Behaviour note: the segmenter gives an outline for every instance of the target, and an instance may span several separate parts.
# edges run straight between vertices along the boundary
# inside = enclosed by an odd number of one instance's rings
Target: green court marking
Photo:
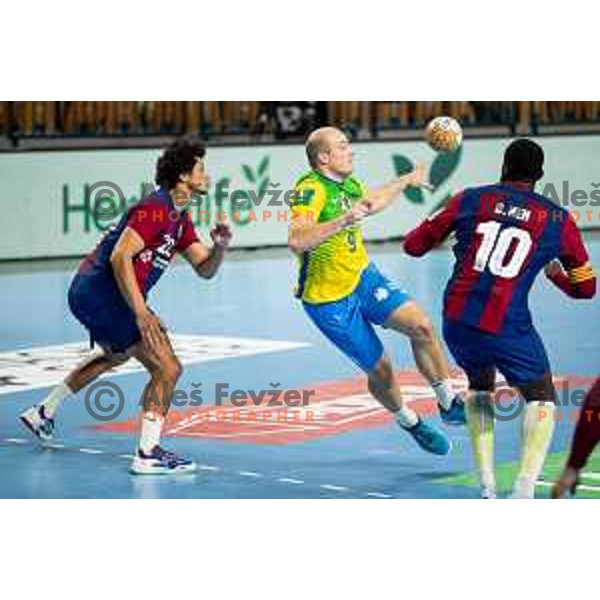
[[[577,497],[586,498],[600,498],[600,450],[597,450],[590,458],[587,465],[582,471]],[[563,470],[568,456],[567,452],[548,454],[545,462],[541,480],[536,489],[536,495],[543,497],[549,496],[551,486],[547,484],[553,483]],[[519,463],[515,462],[496,464],[496,476],[498,489],[501,494],[509,493],[518,471]],[[433,482],[438,484],[475,487],[479,487],[478,477],[474,473],[469,472],[442,478]]]

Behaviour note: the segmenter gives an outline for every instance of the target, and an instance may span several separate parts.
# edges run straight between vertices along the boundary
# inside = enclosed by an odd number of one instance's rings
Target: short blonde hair
[[[319,165],[318,157],[321,152],[326,152],[329,148],[329,142],[328,138],[331,133],[341,133],[341,131],[334,127],[322,127],[311,132],[306,141],[305,149],[308,161],[311,168],[316,169]]]

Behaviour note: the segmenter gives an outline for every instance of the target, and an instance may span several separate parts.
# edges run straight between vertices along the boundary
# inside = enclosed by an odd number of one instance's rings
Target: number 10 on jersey
[[[532,246],[532,240],[529,232],[512,226],[501,231],[502,224],[494,221],[488,221],[478,225],[476,232],[484,236],[475,258],[474,269],[480,272],[484,272],[487,266],[493,275],[508,279],[518,276]],[[514,251],[508,262],[504,264],[509,250],[513,242],[517,242]]]

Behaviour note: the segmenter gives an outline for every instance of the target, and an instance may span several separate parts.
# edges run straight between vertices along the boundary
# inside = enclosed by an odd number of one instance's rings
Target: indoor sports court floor
[[[436,457],[420,451],[366,393],[364,380],[346,358],[322,338],[291,295],[295,265],[285,250],[233,253],[215,281],[199,280],[185,264],[177,265],[161,281],[151,302],[174,336],[186,369],[179,385],[182,396],[201,389],[202,406],[181,406],[172,416],[165,445],[194,458],[200,467],[197,473],[183,477],[134,477],[127,472],[137,436],[134,422],[146,375],[134,365],[105,379],[122,389],[125,403],[121,413],[110,422],[93,418],[84,405],[85,390],[62,405],[58,417],[58,435],[52,447],[41,447],[17,421],[18,413],[41,398],[88,349],[85,332],[68,312],[65,295],[74,265],[0,265],[0,498],[476,498],[479,492],[473,476],[466,428],[447,429],[455,447],[448,457]],[[567,380],[571,390],[587,387],[600,370],[600,301],[574,302],[540,278],[532,295],[532,309],[557,377]],[[371,248],[372,258],[414,295],[439,325],[442,293],[450,268],[452,255],[444,249],[418,261],[403,255],[396,243]],[[230,390],[314,389],[308,408],[289,409],[286,423],[280,408],[273,408],[270,417],[252,406],[236,410],[231,405],[215,406],[216,384],[228,385]],[[399,369],[401,384],[417,410],[426,413],[434,410],[433,397],[414,371],[407,341],[395,333],[381,334]],[[496,453],[501,491],[508,490],[518,457],[520,419],[497,424]],[[562,406],[563,422],[558,424],[538,494],[547,497],[549,483],[561,468],[573,428],[568,414],[578,406]],[[581,483],[580,496],[600,497],[600,457],[597,453]],[[92,397],[88,404],[104,418],[118,403],[105,394],[96,406]],[[600,238],[587,240],[594,263],[600,265]]]

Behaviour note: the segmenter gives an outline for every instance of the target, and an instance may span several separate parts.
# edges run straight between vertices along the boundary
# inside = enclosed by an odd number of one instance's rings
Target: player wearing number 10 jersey
[[[495,483],[493,469],[493,414],[490,393],[494,388],[496,368],[504,375],[508,383],[518,389],[525,399],[522,460],[521,469],[513,490],[513,497],[533,497],[534,487],[552,435],[555,394],[545,349],[533,325],[528,305],[528,294],[536,277],[545,267],[548,279],[573,298],[590,298],[595,294],[596,280],[578,229],[565,210],[534,191],[535,184],[543,175],[543,149],[537,144],[525,138],[511,142],[505,153],[501,183],[467,189],[450,199],[445,208],[432,216],[407,235],[404,244],[405,252],[420,257],[453,233],[457,239],[453,249],[456,261],[444,298],[444,336],[453,356],[468,376],[470,392],[467,403],[467,422],[471,435],[484,497],[495,497]]]

